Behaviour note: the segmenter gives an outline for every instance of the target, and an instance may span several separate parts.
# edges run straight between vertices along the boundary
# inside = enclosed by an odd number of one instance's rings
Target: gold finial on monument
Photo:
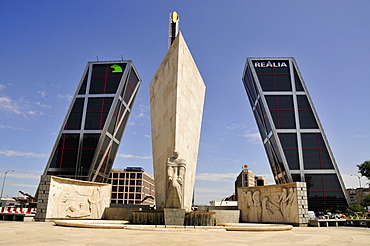
[[[179,16],[177,12],[175,11],[173,11],[170,15],[170,20],[169,41],[169,45],[170,47],[176,37],[178,33],[179,29]]]

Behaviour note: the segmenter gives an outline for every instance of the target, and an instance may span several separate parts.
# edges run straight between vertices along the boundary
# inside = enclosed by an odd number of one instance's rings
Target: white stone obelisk
[[[159,68],[153,78],[150,84],[150,104],[151,110],[152,144],[155,186],[156,193],[155,198],[157,210],[162,210],[165,208],[176,208],[191,211],[197,161],[205,93],[205,85],[189,50],[181,33],[182,32],[178,32]]]

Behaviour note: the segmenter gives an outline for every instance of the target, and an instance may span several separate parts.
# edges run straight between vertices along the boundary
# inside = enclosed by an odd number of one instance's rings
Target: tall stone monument
[[[162,210],[165,208],[185,209],[186,212],[191,211],[197,161],[201,126],[205,93],[205,85],[184,39],[180,31],[178,33],[178,15],[174,11],[171,16],[170,45],[169,49],[167,53],[150,84],[150,98],[152,133],[152,146],[155,184],[156,190],[156,202],[157,210]]]

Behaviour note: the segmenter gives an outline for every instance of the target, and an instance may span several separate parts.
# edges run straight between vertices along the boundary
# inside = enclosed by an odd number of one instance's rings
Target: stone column
[[[183,198],[181,207],[187,211],[191,211],[199,144],[201,126],[205,93],[205,85],[189,50],[180,31],[172,44],[151,82],[150,87],[151,122],[152,126],[152,145],[154,172],[156,195],[156,205],[158,210],[163,210],[166,206],[166,202],[171,206],[166,199],[168,186],[168,161],[173,162],[176,158],[171,160],[174,156],[174,152],[178,153],[182,160],[186,161],[182,182],[182,193]]]

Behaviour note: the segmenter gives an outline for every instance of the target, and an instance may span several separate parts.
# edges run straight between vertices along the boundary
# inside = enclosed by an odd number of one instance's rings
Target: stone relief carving
[[[167,159],[166,167],[167,173],[166,207],[167,208],[174,208],[183,209],[183,190],[186,167],[185,160],[180,158],[178,152],[174,151],[174,156]]]
[[[263,194],[262,202],[260,199],[261,195],[261,191],[258,190],[254,191],[244,191],[241,195],[240,202],[244,204],[246,211],[247,218],[245,219],[249,222],[291,222],[293,218],[295,208],[293,208],[294,201],[296,200],[296,193],[295,189],[291,187],[290,189],[284,188],[282,189],[280,194],[273,193],[268,196]]]
[[[96,187],[93,191],[91,195],[88,199],[88,200],[90,207],[91,217],[95,218],[101,216],[102,212],[103,212],[102,209],[104,209],[102,202],[103,198],[102,200],[101,190],[100,187]]]
[[[102,187],[92,184],[91,186],[84,184],[83,185],[59,182],[55,182],[52,178],[52,183],[50,187],[49,203],[47,211],[47,218],[87,218],[100,219],[105,207],[109,207],[110,197],[110,187]],[[77,184],[79,181],[75,181]]]

